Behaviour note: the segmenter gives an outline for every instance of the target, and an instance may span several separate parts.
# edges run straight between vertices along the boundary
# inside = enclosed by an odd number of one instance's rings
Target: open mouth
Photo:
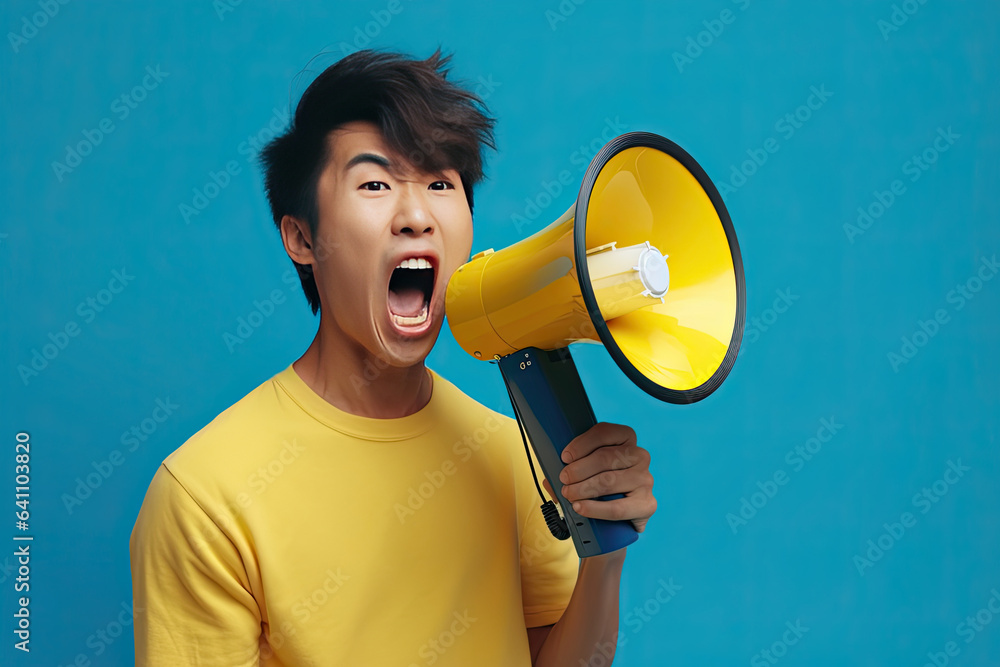
[[[409,258],[403,260],[392,272],[388,288],[388,305],[390,317],[399,330],[411,333],[421,333],[430,324],[430,305],[434,287],[435,271],[430,261],[424,258]]]

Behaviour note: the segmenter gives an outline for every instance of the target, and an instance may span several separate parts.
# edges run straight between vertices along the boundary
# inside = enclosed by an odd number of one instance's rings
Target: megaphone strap
[[[528,443],[520,414],[509,385],[508,380],[502,369],[496,361],[489,362],[497,365],[500,369],[520,432],[536,488],[543,501],[541,508],[543,516],[553,536],[560,540],[566,540],[571,536],[565,519],[559,513],[558,509],[553,501],[545,499],[538,481],[531,457]]]

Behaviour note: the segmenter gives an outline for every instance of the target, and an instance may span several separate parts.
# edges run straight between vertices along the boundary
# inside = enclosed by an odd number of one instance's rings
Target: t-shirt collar
[[[273,378],[274,382],[301,408],[315,419],[330,428],[350,436],[366,440],[387,442],[406,440],[427,432],[440,418],[440,406],[443,401],[442,393],[447,382],[433,370],[427,367],[432,383],[431,398],[425,406],[415,413],[403,417],[385,419],[366,417],[343,411],[327,401],[308,386],[291,364]]]

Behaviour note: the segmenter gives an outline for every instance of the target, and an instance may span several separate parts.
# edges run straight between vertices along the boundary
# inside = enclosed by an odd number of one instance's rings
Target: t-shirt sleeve
[[[165,466],[160,465],[151,481],[130,538],[130,558],[132,575],[136,666],[217,665],[258,665],[261,612],[251,592],[239,552],[229,537],[209,516]]]
[[[515,469],[521,471],[519,501],[523,505],[521,512],[526,513],[520,543],[520,559],[523,608],[526,628],[550,625],[558,621],[568,605],[577,581],[580,561],[572,539],[559,540],[553,536],[545,521],[540,508],[543,502],[534,483],[520,436],[515,425],[520,456],[514,458]],[[532,449],[531,454],[539,484],[545,497],[550,498],[542,483],[544,474]]]

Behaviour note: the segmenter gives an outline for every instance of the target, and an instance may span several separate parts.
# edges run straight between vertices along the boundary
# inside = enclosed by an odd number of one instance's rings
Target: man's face
[[[337,328],[377,358],[399,368],[421,362],[432,349],[444,317],[445,292],[451,274],[468,259],[472,242],[472,218],[460,176],[453,168],[437,174],[424,173],[389,150],[376,124],[358,121],[346,124],[329,134],[332,155],[317,184],[319,220],[312,246],[314,274],[320,295],[324,317],[332,318]],[[401,265],[431,268],[396,268]]]

